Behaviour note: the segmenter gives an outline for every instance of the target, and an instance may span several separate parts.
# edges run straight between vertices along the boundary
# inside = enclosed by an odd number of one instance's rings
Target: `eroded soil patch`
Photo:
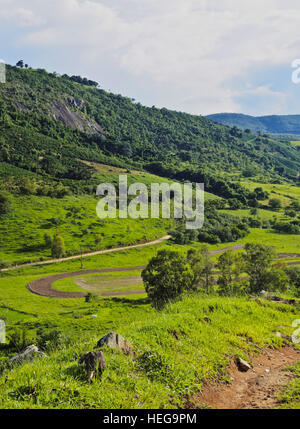
[[[234,360],[232,360],[229,371],[232,383],[226,385],[205,383],[203,391],[198,393],[193,397],[188,405],[188,408],[203,408],[210,407],[214,409],[273,409],[279,406],[280,404],[277,398],[281,389],[295,376],[285,368],[293,364],[300,360],[300,351],[296,350],[291,347],[285,347],[279,350],[267,349],[260,355],[252,359],[252,369],[246,372],[239,371]]]

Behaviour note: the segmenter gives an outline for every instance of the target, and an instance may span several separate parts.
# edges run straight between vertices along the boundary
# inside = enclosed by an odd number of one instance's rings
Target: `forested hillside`
[[[250,176],[260,174],[270,180],[297,180],[300,164],[300,154],[297,149],[283,142],[245,132],[214,123],[203,117],[162,109],[145,107],[131,99],[110,93],[96,87],[97,83],[79,77],[59,76],[41,69],[35,70],[7,66],[7,83],[0,86],[0,145],[1,177],[5,176],[5,182],[14,182],[14,178],[29,173],[45,183],[59,181],[61,186],[87,191],[86,179],[91,179],[88,192],[96,185],[91,178],[92,169],[81,161],[95,161],[127,168],[136,168],[179,180],[204,181],[208,191],[227,198],[236,197],[238,185],[232,186],[230,182],[237,172]]]
[[[254,132],[277,134],[300,135],[300,115],[278,115],[262,116],[256,117],[248,115],[232,113],[222,113],[209,115],[206,117],[212,120],[212,121],[230,126],[236,126],[244,130],[248,128]]]

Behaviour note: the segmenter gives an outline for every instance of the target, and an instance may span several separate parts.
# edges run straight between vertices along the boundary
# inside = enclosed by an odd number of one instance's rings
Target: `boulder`
[[[101,338],[98,342],[95,348],[100,348],[106,345],[117,350],[122,352],[127,355],[134,355],[133,348],[130,342],[125,339],[120,335],[116,333],[112,332],[110,332]]]
[[[85,368],[88,381],[92,382],[93,380],[94,375],[97,375],[101,377],[101,376],[103,372],[106,367],[106,361],[104,355],[102,351],[95,351],[97,352],[92,351],[85,354],[80,358],[79,363],[85,365]]]
[[[236,364],[239,370],[239,371],[244,372],[246,372],[251,369],[251,365],[249,363],[242,359],[238,357],[236,359]]]
[[[30,345],[21,352],[14,356],[10,359],[8,360],[8,364],[12,365],[13,364],[21,364],[25,361],[29,361],[32,360],[37,357],[41,358],[43,357],[47,357],[47,355],[39,350],[37,346],[33,345]]]

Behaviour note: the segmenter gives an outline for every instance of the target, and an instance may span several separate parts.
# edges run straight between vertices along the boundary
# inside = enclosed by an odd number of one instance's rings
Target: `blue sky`
[[[278,114],[300,114],[300,85],[292,82],[292,61],[300,57],[300,5],[299,0],[178,0],[0,0],[0,57],[11,65],[22,59],[30,65],[61,73],[78,74],[98,81],[102,88],[131,97],[145,105],[163,107],[202,115],[220,112],[238,112],[255,115]]]

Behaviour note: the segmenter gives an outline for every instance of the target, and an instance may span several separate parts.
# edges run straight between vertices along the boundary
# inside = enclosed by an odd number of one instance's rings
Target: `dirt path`
[[[233,359],[231,364],[229,373],[232,381],[231,385],[209,384],[205,384],[203,391],[195,395],[190,401],[186,408],[201,408],[210,407],[216,409],[273,409],[279,406],[277,397],[281,389],[285,385],[295,376],[286,369],[289,365],[294,364],[300,359],[300,351],[296,350],[291,347],[285,347],[279,350],[274,350],[270,349],[266,350],[260,355],[252,360],[252,368],[247,372],[240,372]]]
[[[150,242],[146,242],[134,245],[127,246],[86,253],[81,254],[63,258],[59,259],[52,259],[44,261],[40,261],[26,264],[16,265],[12,267],[4,268],[0,269],[0,272],[10,271],[25,267],[29,267],[63,262],[65,261],[78,259],[93,256],[115,252],[129,249],[143,247],[158,244],[171,238],[170,234]],[[223,253],[228,250],[240,250],[244,248],[244,245],[233,245],[221,249],[213,250],[209,252],[211,255],[215,255]],[[280,253],[277,255],[278,259],[289,258],[300,258],[300,254],[294,253]],[[294,263],[290,263],[290,265],[296,265],[299,263],[295,262]]]
[[[75,272],[67,273],[63,273],[46,277],[32,281],[26,286],[31,292],[43,296],[57,298],[78,298],[85,297],[87,293],[81,292],[64,292],[52,289],[52,285],[55,281],[76,276],[98,273],[109,273],[114,272],[133,271],[142,270],[146,266],[138,266],[134,267],[129,267],[102,269],[82,270]],[[124,295],[124,291],[120,293],[114,293],[120,295]],[[140,292],[145,294],[145,291]],[[127,292],[133,292],[131,291],[126,291],[127,295]]]
[[[132,271],[136,271],[144,269],[147,266],[143,265],[144,266],[126,267],[105,269],[83,270],[67,273],[63,273],[46,277],[32,281],[27,286],[30,292],[43,296],[57,298],[81,298],[87,295],[83,292],[64,292],[53,289],[52,285],[55,281],[63,279],[87,274]],[[109,292],[103,292],[100,296],[107,297],[120,296],[125,295],[142,294],[146,293],[144,289],[139,289],[137,290],[133,290]],[[213,255],[223,253],[229,249],[236,250],[242,249],[244,245],[236,245],[208,252]],[[294,262],[285,263],[282,265],[300,265],[300,261],[296,261]],[[160,242],[169,238],[164,237],[156,242]],[[295,254],[290,254],[291,259],[295,257]],[[288,254],[284,253],[284,258],[288,258]],[[214,271],[212,275],[218,274],[218,271]],[[246,277],[240,280],[248,279]],[[110,249],[110,251],[115,250],[117,249]],[[280,253],[277,257],[280,258]],[[217,283],[215,279],[214,284]],[[143,245],[149,245],[149,243]]]
[[[158,244],[162,242],[170,239],[171,238],[170,234],[160,238],[156,240],[150,242],[146,242],[134,245],[127,246],[92,252],[72,256],[59,259],[53,259],[45,261],[41,261],[27,264],[17,265],[13,267],[6,268],[0,269],[0,271],[9,271],[25,267],[29,267],[48,264],[63,262],[65,261],[83,258],[97,255],[110,253],[129,249],[143,247]]]

